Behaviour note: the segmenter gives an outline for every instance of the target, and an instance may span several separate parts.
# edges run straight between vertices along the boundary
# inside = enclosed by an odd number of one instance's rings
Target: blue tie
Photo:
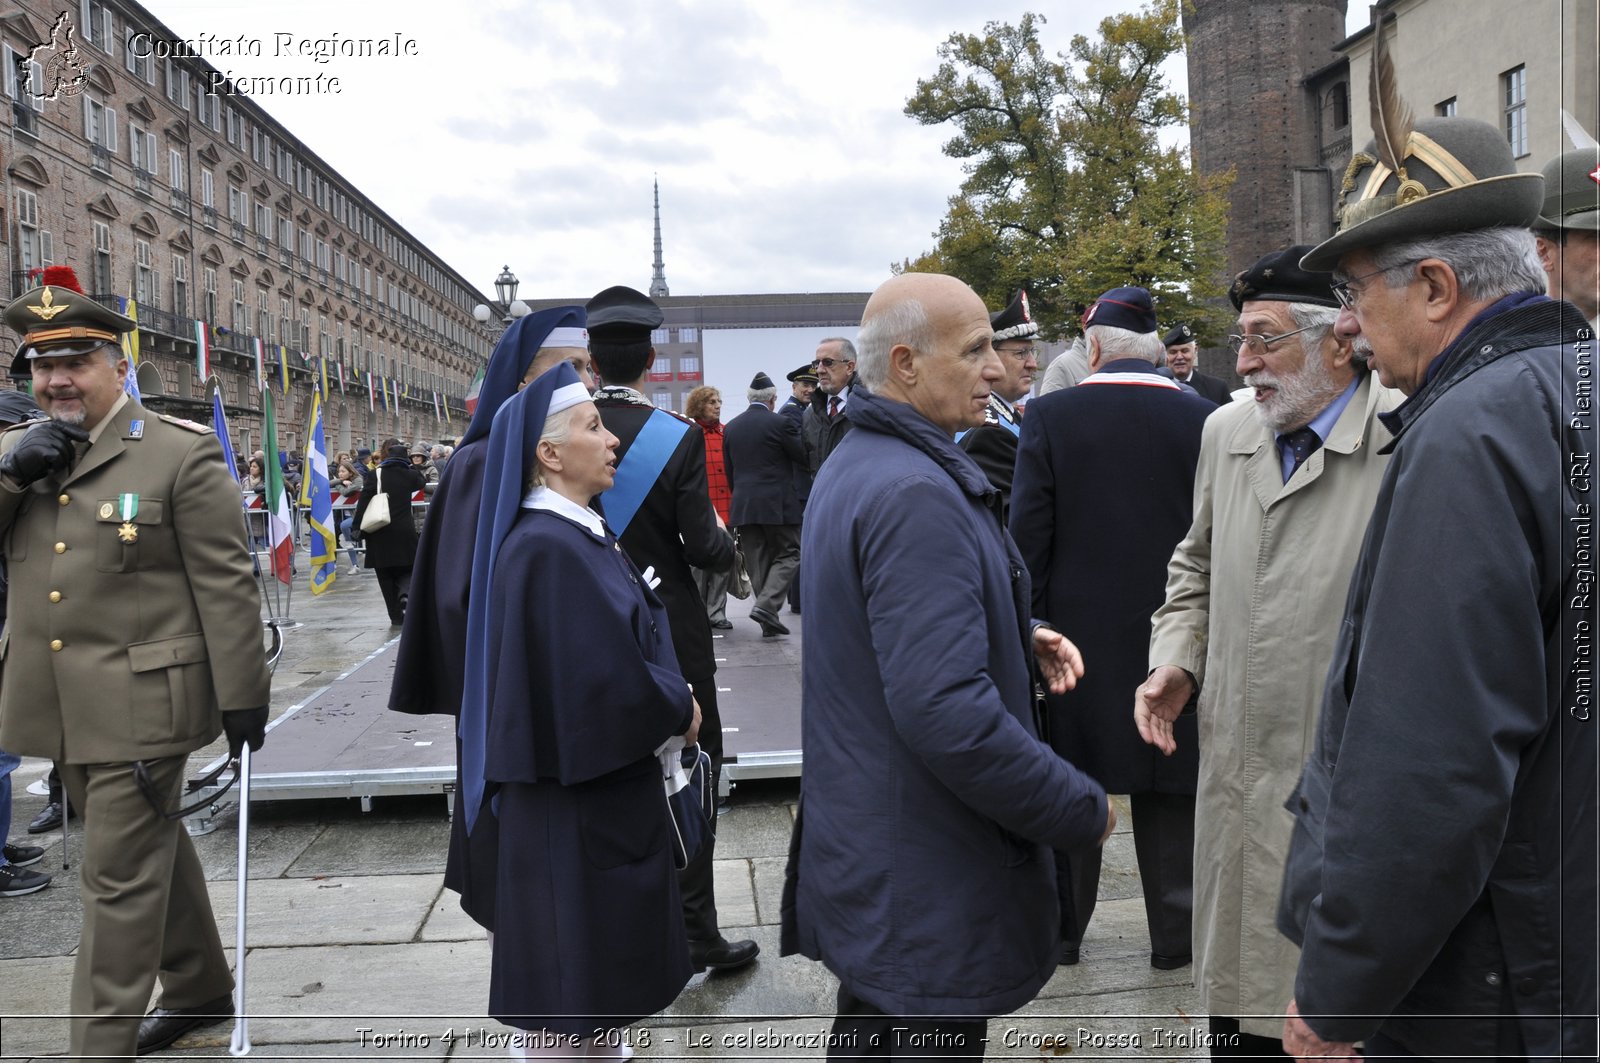
[[[1286,483],[1290,477],[1323,442],[1317,433],[1308,426],[1286,433],[1278,438],[1278,442],[1293,459],[1293,466],[1285,480]]]

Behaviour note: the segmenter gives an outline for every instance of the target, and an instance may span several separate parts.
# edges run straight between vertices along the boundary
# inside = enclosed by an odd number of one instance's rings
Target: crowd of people
[[[1267,247],[1230,287],[1237,393],[1195,368],[1198,337],[1139,286],[1111,288],[1085,309],[1077,342],[1043,373],[1026,294],[992,313],[960,278],[905,272],[871,294],[856,338],[830,337],[779,386],[762,371],[726,423],[717,389],[697,388],[679,417],[643,395],[662,310],[623,286],[512,321],[491,355],[476,412],[454,453],[387,441],[377,454],[337,455],[330,479],[361,494],[353,529],[380,493],[403,512],[432,476],[437,482],[420,537],[406,519],[362,536],[399,638],[391,709],[456,718],[458,781],[444,881],[491,938],[489,1015],[522,1031],[514,1056],[625,1057],[624,1026],[667,1007],[695,972],[743,968],[761,951],[720,931],[714,885],[715,837],[688,844],[662,789],[702,749],[714,789],[723,753],[712,638],[731,592],[748,593],[763,639],[802,632],[803,781],[784,882],[781,950],[822,962],[840,981],[829,1055],[982,1057],[989,1019],[1027,1005],[1062,965],[1100,963],[1086,941],[1118,795],[1128,795],[1153,968],[1194,970],[1212,1055],[1325,1058],[1596,1056],[1596,724],[1593,718],[1593,351],[1600,283],[1594,150],[1569,152],[1541,174],[1521,174],[1495,127],[1448,116],[1354,155],[1344,181],[1338,232],[1320,244]],[[116,338],[134,324],[82,296],[44,287],[7,307],[42,415],[0,435],[0,513],[13,607],[0,694],[0,745],[59,761],[66,801],[85,818],[84,929],[73,981],[72,1051],[107,1056],[150,1051],[232,1011],[228,975],[194,849],[171,814],[187,753],[225,732],[234,754],[263,741],[268,691],[242,526],[225,513],[220,449],[204,429],[147,413],[125,394]],[[26,846],[6,845],[0,893],[41,889]],[[244,470],[247,491],[264,477],[259,453]],[[161,1006],[140,1019],[158,978]]]

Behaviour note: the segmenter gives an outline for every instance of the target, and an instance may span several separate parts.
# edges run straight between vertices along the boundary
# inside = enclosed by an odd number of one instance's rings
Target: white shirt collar
[[[584,527],[600,538],[605,538],[605,525],[599,514],[585,506],[581,506],[544,485],[540,485],[533,488],[523,499],[520,508],[546,510],[568,519]]]

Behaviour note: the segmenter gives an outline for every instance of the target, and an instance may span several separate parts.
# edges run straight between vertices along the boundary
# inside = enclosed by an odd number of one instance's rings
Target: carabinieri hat
[[[1246,301],[1276,301],[1307,304],[1336,308],[1340,305],[1332,290],[1333,278],[1331,272],[1304,270],[1300,262],[1311,250],[1311,246],[1302,244],[1269,253],[1245,270],[1237,274],[1229,290],[1229,298],[1236,310],[1242,310]]]
[[[23,336],[11,365],[11,377],[26,379],[30,374],[29,362],[32,358],[88,353],[106,345],[120,345],[122,335],[138,327],[134,321],[86,296],[71,267],[51,266],[44,271],[40,285],[24,293],[6,306],[2,316],[6,324]]]
[[[1142,334],[1154,333],[1158,327],[1150,293],[1144,287],[1126,286],[1109,290],[1097,299],[1084,314],[1082,323],[1085,328],[1096,325],[1110,326]]]
[[[1491,124],[1462,117],[1432,117],[1417,122],[1399,95],[1392,59],[1386,49],[1381,19],[1374,33],[1371,84],[1374,139],[1352,157],[1344,173],[1338,211],[1339,231],[1307,254],[1300,264],[1309,270],[1332,270],[1345,253],[1403,240],[1503,226],[1530,226],[1536,221],[1543,195],[1544,178],[1538,173],[1518,173],[1505,133]]]
[[[1594,232],[1600,231],[1600,148],[1574,148],[1562,153],[1543,168],[1545,198],[1534,228]]]
[[[603,343],[617,344],[648,342],[653,331],[661,326],[665,316],[658,305],[643,293],[628,287],[619,285],[603,290],[590,299],[585,306],[588,329],[592,340]]]
[[[786,374],[786,379],[791,382],[816,384],[819,382],[813,363],[808,363]]]
[[[1039,333],[1038,324],[1031,319],[1026,291],[1019,291],[1005,308],[990,315],[991,326],[994,331],[993,341],[1031,337]]]

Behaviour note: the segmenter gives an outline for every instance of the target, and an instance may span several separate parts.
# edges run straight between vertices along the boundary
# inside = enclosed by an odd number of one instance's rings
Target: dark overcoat
[[[1195,370],[1186,382],[1202,397],[1217,405],[1223,405],[1231,401],[1231,393],[1225,381],[1219,378]]]
[[[820,472],[801,535],[805,638],[802,729],[807,762],[782,908],[783,950],[822,960],[854,995],[891,1015],[999,1015],[1029,1002],[1056,971],[1060,937],[1052,847],[1077,848],[1096,844],[1108,816],[1103,790],[1038,740],[1033,718],[1028,574],[998,517],[996,493],[969,457],[915,409],[857,389],[850,401],[855,426]]]
[[[360,533],[365,547],[364,568],[411,568],[415,563],[418,539],[412,515],[412,496],[425,488],[425,482],[421,472],[402,459],[387,459],[381,463],[383,492],[388,497],[391,520],[386,527],[377,531]],[[353,516],[353,527],[359,529],[362,520],[377,490],[377,475],[374,470],[363,471],[364,488]]]
[[[1154,374],[1149,362],[1129,359],[1110,362],[1078,386],[1034,399],[1023,419],[1009,524],[1033,580],[1033,609],[1074,641],[1084,656],[1086,674],[1073,691],[1049,698],[1049,738],[1055,749],[1114,793],[1195,793],[1198,766],[1196,730],[1192,715],[1177,721],[1178,753],[1168,758],[1139,737],[1133,719],[1134,690],[1147,678],[1151,617],[1164,601],[1167,564],[1191,525],[1193,487],[1203,424],[1215,405]]]
[[[985,424],[957,435],[957,444],[971,456],[990,482],[1000,493],[1003,519],[1009,519],[1010,496],[1012,492],[1020,425],[1015,414],[992,395],[985,413]]]
[[[497,804],[496,902],[488,924],[495,933],[488,1014],[512,1026],[584,1034],[625,1025],[668,1006],[692,974],[656,747],[687,730],[694,715],[689,689],[676,664],[663,607],[610,535],[599,535],[547,510],[523,510],[499,550],[488,627],[491,639],[484,794]],[[463,906],[482,910],[481,898],[466,896]]]
[[[733,565],[734,547],[731,535],[717,524],[717,516],[708,493],[703,432],[692,422],[619,541],[640,570],[653,567],[662,584],[656,589],[667,609],[678,662],[689,682],[704,681],[716,672],[709,619],[690,567],[724,573]],[[655,407],[608,396],[603,392],[595,397],[604,425],[620,440],[615,452],[619,466]]]
[[[1279,911],[1279,927],[1302,948],[1294,998],[1313,1028],[1328,1040],[1357,1041],[1381,1031],[1417,1055],[1433,1058],[1520,1054],[1542,1058],[1596,1059],[1596,756],[1600,735],[1593,707],[1594,407],[1578,383],[1592,374],[1593,331],[1572,306],[1540,298],[1482,320],[1447,351],[1434,374],[1384,421],[1397,437],[1352,580],[1329,671],[1316,743],[1288,808],[1296,816]]]
[[[732,419],[724,429],[724,464],[732,490],[729,523],[736,527],[746,525],[798,525],[801,521],[803,503],[795,488],[795,472],[806,468],[798,419],[779,415],[758,402]]]
[[[807,403],[800,401],[795,395],[791,395],[777,410],[779,415],[793,420],[797,427],[802,430],[802,450],[804,450],[803,423],[804,414],[808,407]],[[794,481],[796,490],[803,507],[808,498],[811,486],[812,476],[808,461],[804,461],[795,471]]]

